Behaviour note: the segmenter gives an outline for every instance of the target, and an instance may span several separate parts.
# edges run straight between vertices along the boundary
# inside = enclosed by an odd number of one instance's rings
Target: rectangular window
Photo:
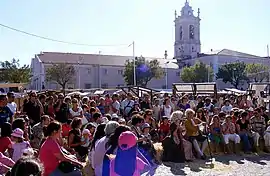
[[[91,74],[91,68],[88,68],[87,71],[88,74]]]
[[[118,70],[118,75],[123,75],[123,70]]]
[[[104,75],[108,75],[108,70],[106,69],[104,69]]]
[[[92,87],[92,85],[88,83],[85,84],[85,89],[91,89]]]
[[[178,72],[176,72],[176,76],[180,76],[180,71]]]
[[[162,89],[166,89],[166,85],[162,85]]]
[[[101,88],[105,89],[108,88],[108,84],[107,83],[103,83],[101,86]]]

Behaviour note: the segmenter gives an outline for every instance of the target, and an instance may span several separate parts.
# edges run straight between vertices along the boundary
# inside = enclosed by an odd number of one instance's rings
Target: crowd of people
[[[5,95],[0,95],[0,175],[23,176],[52,176],[65,175],[78,176],[82,175],[111,176],[141,175],[143,173],[151,173],[161,162],[173,162],[178,163],[191,162],[197,159],[207,160],[206,149],[216,154],[221,151],[225,154],[259,153],[264,152],[270,152],[270,122],[265,105],[253,99],[252,95],[222,95],[218,97],[188,95],[184,93],[180,96],[174,96],[157,94],[153,97],[146,93],[141,97],[137,97],[130,93],[123,95],[117,94],[93,97],[65,96],[61,93],[49,95],[33,92],[29,93],[29,98],[25,100],[22,106],[18,107],[14,101],[14,94],[10,92]],[[156,144],[160,144],[161,148],[157,149]]]

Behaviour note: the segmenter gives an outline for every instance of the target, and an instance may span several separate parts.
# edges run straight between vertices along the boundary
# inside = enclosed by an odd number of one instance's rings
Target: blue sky
[[[41,51],[76,52],[83,53],[98,53],[100,50],[102,54],[132,55],[132,48],[127,46],[135,40],[135,51],[136,55],[159,57],[164,57],[164,50],[168,50],[168,57],[173,57],[174,27],[174,9],[179,13],[186,0],[78,0],[0,0],[0,23],[6,25],[35,34],[60,40],[93,45],[99,45],[126,44],[122,46],[112,46],[108,47],[94,46],[80,46],[57,43],[40,39],[15,32],[0,26],[0,61],[9,60],[13,58],[18,58],[23,63],[30,64],[32,57]],[[226,48],[263,56],[267,56],[267,44],[270,43],[270,0],[189,0],[190,4],[193,8],[194,12],[197,12],[197,8],[201,8],[201,34],[202,52],[207,52],[213,49],[221,49]]]

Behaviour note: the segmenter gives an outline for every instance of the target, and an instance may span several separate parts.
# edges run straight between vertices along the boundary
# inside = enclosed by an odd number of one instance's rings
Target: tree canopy
[[[164,71],[160,66],[160,64],[157,59],[149,61],[145,59],[145,58],[141,56],[142,57],[136,57],[135,59],[136,79],[136,85],[146,87],[149,81],[154,78],[158,79],[160,78],[164,75]],[[123,74],[125,81],[127,84],[128,85],[134,85],[134,61],[132,60],[127,60],[125,64],[124,74]]]
[[[243,62],[236,62],[234,63],[229,63],[222,65],[219,69],[217,74],[216,75],[217,79],[222,79],[225,83],[229,82],[230,83],[236,88],[238,88],[238,87],[242,80],[243,81],[248,81],[248,79],[246,73],[246,64]]]
[[[68,83],[73,80],[75,73],[75,69],[72,65],[65,63],[61,63],[59,64],[53,64],[52,67],[48,68],[46,71],[46,80],[48,81],[52,81],[57,83],[61,86],[63,90],[65,90],[67,83]]]
[[[201,62],[196,62],[195,65],[188,67],[184,67],[181,73],[181,78],[183,82],[191,83],[193,82],[197,83],[204,82],[209,82],[213,81],[213,77],[214,75],[213,70],[210,66],[205,64]]]
[[[26,65],[20,66],[19,61],[19,59],[11,59],[13,60],[9,61],[0,62],[2,71],[1,69],[0,80],[3,81],[13,83],[28,83],[30,80],[30,70],[29,65]]]
[[[268,66],[258,63],[254,63],[250,64],[246,64],[246,70],[247,76],[249,79],[249,81],[256,82],[262,82],[264,80],[269,80],[269,70],[270,68]]]

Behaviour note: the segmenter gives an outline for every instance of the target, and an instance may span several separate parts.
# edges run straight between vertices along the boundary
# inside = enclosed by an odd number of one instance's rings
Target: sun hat
[[[131,148],[136,145],[137,141],[137,136],[136,138],[135,134],[130,131],[125,131],[127,132],[123,132],[120,136],[118,140],[118,144],[121,149],[123,150],[127,150]]]
[[[23,130],[19,129],[21,128],[16,128],[15,131],[14,129],[11,135],[11,136],[24,139],[23,134],[24,134]]]
[[[88,129],[84,129],[82,132],[82,134],[89,134],[90,135],[91,134],[89,130]]]

